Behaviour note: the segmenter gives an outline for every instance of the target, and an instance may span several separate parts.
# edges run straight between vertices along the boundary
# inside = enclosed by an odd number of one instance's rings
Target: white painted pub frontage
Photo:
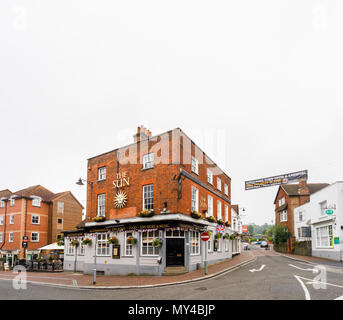
[[[112,220],[101,222],[87,222],[84,227],[73,231],[65,232],[64,245],[64,269],[82,272],[86,274],[92,274],[94,269],[99,273],[107,275],[163,275],[169,267],[177,267],[185,272],[193,271],[204,266],[205,256],[205,250],[208,250],[208,265],[224,260],[229,259],[234,255],[240,253],[240,235],[229,227],[201,219],[195,219],[185,214],[161,214],[148,218],[138,217],[116,220]],[[205,231],[210,234],[210,240],[206,243],[200,239],[200,234]]]

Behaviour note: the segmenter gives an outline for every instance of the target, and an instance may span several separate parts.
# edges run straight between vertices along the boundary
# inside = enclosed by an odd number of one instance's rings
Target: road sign
[[[200,237],[202,241],[206,241],[205,242],[209,240],[210,238],[209,234],[207,232],[203,232],[205,233],[202,233]]]
[[[24,241],[22,243],[22,248],[27,248],[28,246],[28,242]]]
[[[251,190],[265,187],[276,186],[289,183],[293,183],[299,181],[300,179],[304,179],[307,180],[308,178],[308,173],[307,169],[302,171],[296,172],[271,177],[248,181],[245,182],[245,190]]]
[[[325,211],[327,215],[331,215],[335,212],[331,209],[329,209]]]

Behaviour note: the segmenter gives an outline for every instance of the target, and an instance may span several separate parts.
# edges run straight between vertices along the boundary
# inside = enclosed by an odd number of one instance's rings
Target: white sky
[[[306,169],[309,169],[309,182],[332,182],[343,180],[342,163],[343,78],[342,1],[275,1],[187,1],[153,1],[21,0],[1,0],[0,6],[0,136],[2,141],[0,163],[0,190],[8,188],[13,191],[39,183],[55,192],[70,190],[85,204],[85,188],[74,185],[79,176],[86,177],[87,158],[113,149],[132,141],[132,135],[140,124],[145,125],[155,134],[180,126],[217,164],[232,177],[232,201],[246,208],[246,221],[258,223],[270,222],[274,218],[273,203],[277,187],[245,192],[244,181]]]

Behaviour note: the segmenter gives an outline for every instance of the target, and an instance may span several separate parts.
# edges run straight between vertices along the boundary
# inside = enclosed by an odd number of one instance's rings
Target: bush
[[[278,244],[287,242],[287,241],[291,236],[291,234],[286,226],[282,225],[279,225],[275,227],[274,234],[274,244]]]

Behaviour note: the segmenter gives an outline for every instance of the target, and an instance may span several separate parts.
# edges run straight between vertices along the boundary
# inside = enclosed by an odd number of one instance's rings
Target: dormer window
[[[32,202],[32,206],[39,207],[41,206],[41,198],[39,197],[33,197]]]
[[[221,191],[222,189],[221,184],[221,180],[218,176],[217,179],[217,189]]]
[[[0,200],[0,208],[4,208],[5,206],[5,201],[4,200]]]
[[[10,198],[10,206],[14,206],[15,204],[15,198]]]
[[[154,153],[151,153],[143,155],[143,169],[147,169],[155,167],[154,166]]]

